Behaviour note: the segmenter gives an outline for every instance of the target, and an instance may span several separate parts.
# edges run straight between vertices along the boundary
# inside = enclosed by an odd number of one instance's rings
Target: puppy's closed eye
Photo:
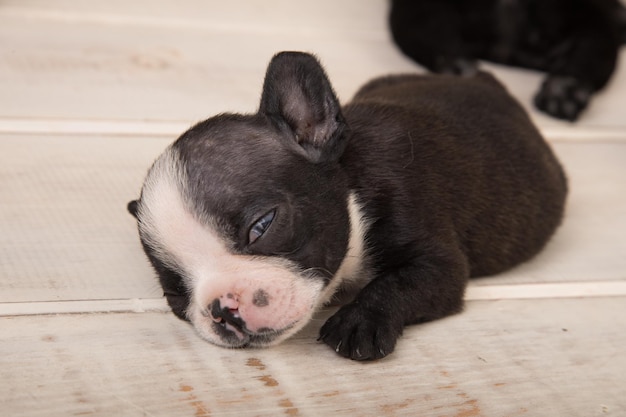
[[[258,240],[265,233],[272,223],[275,216],[276,210],[274,209],[264,215],[255,222],[250,229],[248,235],[248,244],[252,244]]]

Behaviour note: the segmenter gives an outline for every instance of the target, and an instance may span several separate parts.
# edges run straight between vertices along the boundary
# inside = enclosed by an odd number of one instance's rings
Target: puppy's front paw
[[[356,360],[373,360],[383,358],[394,350],[397,338],[402,334],[402,325],[395,324],[392,319],[381,311],[372,311],[357,303],[353,303],[344,306],[322,326],[319,338],[342,356]]]
[[[534,99],[535,106],[540,110],[554,117],[571,121],[577,120],[579,115],[587,106],[590,100],[593,89],[573,77],[559,76],[549,76],[543,83],[539,91],[536,95]]]

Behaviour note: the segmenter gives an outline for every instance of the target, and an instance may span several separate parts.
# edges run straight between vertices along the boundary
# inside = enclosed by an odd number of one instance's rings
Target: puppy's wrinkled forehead
[[[289,184],[287,178],[290,165],[294,163],[294,156],[275,139],[276,131],[258,118],[248,116],[228,115],[220,115],[196,125],[172,145],[177,152],[185,169],[187,192],[196,208],[201,208],[207,214],[215,215],[217,213],[225,215],[234,210],[261,204],[267,199],[276,198],[279,190]]]
[[[188,174],[194,175],[207,174],[217,177],[227,178],[232,177],[238,178],[247,176],[252,172],[263,167],[271,169],[272,162],[281,161],[288,152],[275,140],[276,131],[260,117],[235,115],[221,115],[209,119],[196,125],[183,134],[173,145],[178,152],[188,168]]]
[[[181,136],[171,147],[184,173],[183,191],[188,210],[203,224],[208,224],[228,242],[232,243],[236,249],[242,250],[250,227],[262,216],[273,210],[278,210],[279,223],[284,226],[275,231],[280,237],[275,235],[271,242],[280,243],[291,242],[289,235],[295,221],[304,216],[311,216],[311,207],[319,206],[320,194],[329,192],[324,185],[327,173],[284,145],[284,133],[278,132],[263,116],[219,115],[197,125]]]

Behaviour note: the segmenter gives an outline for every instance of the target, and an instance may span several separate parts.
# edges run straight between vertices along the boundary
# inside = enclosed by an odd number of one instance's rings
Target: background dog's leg
[[[608,32],[595,28],[599,30],[590,30],[579,33],[561,45],[553,54],[548,65],[548,75],[542,84],[534,99],[534,103],[538,109],[555,117],[571,121],[577,120],[578,116],[587,106],[593,94],[605,86],[611,77],[616,65],[619,45],[616,39]]]

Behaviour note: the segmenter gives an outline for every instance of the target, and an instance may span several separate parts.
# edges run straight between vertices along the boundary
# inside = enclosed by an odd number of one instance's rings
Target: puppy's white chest
[[[334,277],[325,290],[321,298],[324,303],[327,303],[337,291],[359,289],[369,282],[372,278],[367,265],[366,243],[365,238],[369,222],[363,215],[363,211],[356,198],[356,194],[350,193],[348,200],[348,208],[350,224],[350,233],[347,252],[341,264]]]

